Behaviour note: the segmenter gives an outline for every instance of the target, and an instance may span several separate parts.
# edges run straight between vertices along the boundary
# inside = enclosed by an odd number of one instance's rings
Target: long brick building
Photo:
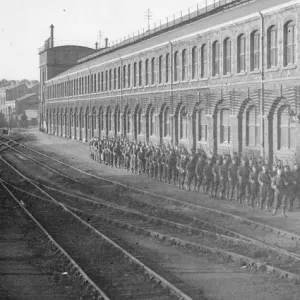
[[[45,129],[47,133],[85,141],[94,136],[124,136],[134,140],[178,145],[182,144],[189,148],[201,148],[215,153],[233,151],[267,158],[271,161],[276,157],[293,162],[300,153],[300,69],[299,41],[300,1],[267,0],[216,1],[214,5],[197,11],[116,45],[97,50],[85,49],[88,54],[75,62],[72,67],[54,76],[46,76],[41,82],[44,102],[42,106],[45,122]],[[41,74],[47,74],[48,67],[46,55],[51,49],[43,49],[40,54],[41,60]]]

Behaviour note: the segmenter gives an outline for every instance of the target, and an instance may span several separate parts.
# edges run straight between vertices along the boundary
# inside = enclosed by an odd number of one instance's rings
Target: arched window
[[[166,54],[166,58],[165,73],[166,78],[165,76],[165,82],[167,83],[169,82],[170,66],[170,54],[168,54],[170,53]]]
[[[104,111],[102,108],[101,113],[101,130],[104,130],[104,122],[105,114],[104,116]]]
[[[260,57],[260,35],[258,31],[257,30],[251,33],[250,44],[250,52],[251,50],[250,61],[251,71],[257,70],[259,69]]]
[[[126,82],[127,76],[126,69],[126,65],[124,65],[123,68],[123,88],[126,88]]]
[[[117,86],[117,71],[115,67],[114,69],[114,90],[116,90]]]
[[[116,127],[118,134],[120,131],[120,123],[121,121],[120,108],[118,107],[115,115],[116,119]]]
[[[179,67],[178,56],[178,52],[175,52],[174,55],[174,80],[175,82],[179,80],[178,76],[179,74]]]
[[[101,88],[101,84],[100,75],[100,71],[98,74],[98,92],[100,92]]]
[[[128,88],[132,87],[131,86],[131,64],[129,64],[128,67],[128,73],[127,71],[128,77],[127,79],[128,83]]]
[[[131,128],[130,124],[131,126],[131,113],[130,109],[127,110],[126,119],[126,125],[127,133],[130,133]]]
[[[198,50],[196,46],[194,48],[193,46],[192,53],[192,79],[196,79],[198,76]]]
[[[223,143],[230,143],[231,141],[231,129],[229,115],[229,109],[222,109],[220,115],[220,123],[221,127],[220,136],[220,142]]]
[[[104,90],[104,72],[101,72],[101,92],[105,91]]]
[[[112,88],[112,71],[110,68],[109,73],[109,89],[111,92]]]
[[[146,86],[149,85],[149,79],[150,75],[149,68],[149,61],[150,60],[146,59],[145,64],[145,84]]]
[[[93,93],[94,89],[94,76],[92,73],[91,78],[91,90]]]
[[[97,109],[93,108],[92,119],[92,131],[94,134],[94,130],[96,129],[96,110]]]
[[[70,111],[70,127],[74,127],[74,115],[72,109]]]
[[[163,117],[164,131],[164,137],[166,137],[170,135],[170,120],[169,109],[167,106],[164,111]]]
[[[137,63],[135,62],[133,66],[133,86],[136,87],[137,85]]]
[[[207,46],[205,43],[203,46],[202,44],[201,51],[201,78],[207,78],[208,76],[208,63],[207,50]]]
[[[76,119],[76,127],[79,128],[80,126],[79,127],[80,123],[80,114],[77,110]]]
[[[237,71],[238,73],[245,72],[246,70],[246,42],[245,35],[242,34],[238,37],[237,42]]]
[[[154,85],[155,83],[155,78],[156,80],[155,75],[156,71],[155,64],[155,58],[152,58],[151,63],[151,84]]]
[[[223,74],[226,75],[231,73],[231,40],[228,38],[227,37],[224,41],[223,46]]]
[[[158,83],[161,84],[162,82],[162,56],[159,56],[158,67]]]
[[[139,86],[142,86],[142,61],[140,61],[139,64]]]
[[[183,107],[180,111],[180,118],[179,122],[180,126],[180,139],[187,139],[188,135],[187,129],[188,131],[187,116],[187,111],[185,107]]]
[[[246,135],[246,142],[247,146],[259,146],[260,142],[260,119],[257,113],[257,109],[254,105],[248,109],[246,117],[247,126]]]
[[[284,66],[293,65],[295,62],[295,23],[292,21],[288,21],[284,26]]]
[[[105,91],[108,91],[108,70],[106,70],[105,75]]]
[[[197,113],[197,117],[198,133],[197,138],[198,136],[198,141],[207,141],[207,125],[205,115],[205,111],[204,109],[200,109]]]
[[[277,129],[278,135],[278,150],[287,149],[294,149],[295,147],[295,142],[296,138],[295,133],[295,123],[292,123],[289,114],[290,116],[290,107],[288,106],[284,106],[279,110],[278,115],[278,131]]]
[[[149,118],[150,134],[150,136],[154,135],[155,131],[155,120],[154,109],[153,107],[150,111]]]
[[[219,73],[220,65],[220,45],[218,41],[215,41],[212,46],[212,77],[217,76],[221,73]]]
[[[142,133],[142,109],[140,108],[137,113],[137,133],[140,134]]]
[[[122,68],[118,67],[118,89],[122,88],[121,87],[121,69]]]
[[[187,80],[188,71],[187,58],[187,51],[185,48],[182,52],[182,81],[183,81]]]
[[[268,29],[267,34],[267,55],[268,61],[267,59],[268,64],[268,68],[277,67],[278,61],[278,51],[277,28],[276,26],[272,26]]]
[[[85,122],[84,118],[84,114],[82,110],[81,111],[81,117],[80,115],[81,119],[81,128],[84,128],[85,127],[85,123],[84,120]]]
[[[107,119],[108,117],[107,123],[108,127],[108,131],[111,131],[112,129],[112,111],[109,107],[107,111]]]
[[[94,74],[94,93],[98,92],[97,91],[97,76],[98,75]]]

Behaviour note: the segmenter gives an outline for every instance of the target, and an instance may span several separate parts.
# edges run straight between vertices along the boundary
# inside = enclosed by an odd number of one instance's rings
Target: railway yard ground
[[[144,299],[271,300],[300,300],[300,203],[296,203],[294,211],[288,213],[288,218],[251,208],[243,204],[214,199],[202,193],[188,192],[144,176],[139,176],[92,161],[89,157],[88,144],[44,134],[36,128],[14,130],[10,136],[1,136],[0,143],[0,215],[0,299]]]

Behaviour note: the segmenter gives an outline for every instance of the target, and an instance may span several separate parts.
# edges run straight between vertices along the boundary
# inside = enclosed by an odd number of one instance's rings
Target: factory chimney
[[[98,42],[96,42],[95,44],[95,48],[97,51],[98,47]]]
[[[105,38],[105,48],[109,47],[108,46],[108,38]]]
[[[50,27],[51,28],[50,35],[50,48],[53,48],[54,46],[54,26],[52,23]]]

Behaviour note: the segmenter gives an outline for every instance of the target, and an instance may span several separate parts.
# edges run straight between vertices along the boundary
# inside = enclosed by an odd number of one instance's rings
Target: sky
[[[165,18],[181,11],[187,12],[189,7],[196,9],[197,5],[201,6],[205,5],[205,0],[126,0],[12,0],[1,2],[0,29],[0,80],[4,78],[10,80],[20,80],[25,78],[31,80],[39,80],[39,62],[38,49],[43,46],[44,42],[50,35],[50,25],[54,24],[54,41],[57,45],[61,43],[66,44],[76,44],[95,47],[95,42],[99,41],[99,32],[102,31],[102,46],[106,36],[110,41],[119,39],[148,26],[148,22],[145,15],[148,8],[152,13],[151,23],[159,23],[159,20],[167,20]]]

